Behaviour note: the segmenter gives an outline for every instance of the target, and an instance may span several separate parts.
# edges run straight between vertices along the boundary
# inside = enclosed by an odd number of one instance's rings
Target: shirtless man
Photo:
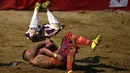
[[[92,40],[88,40],[88,39],[78,35],[73,34],[69,32],[65,35],[66,36],[62,38],[62,42],[60,47],[59,48],[57,47],[58,50],[56,52],[56,50],[52,52],[52,51],[49,50],[50,48],[55,49],[52,47],[48,47],[50,43],[50,42],[46,40],[46,41],[44,40],[31,46],[33,48],[30,48],[24,51],[23,56],[22,56],[24,60],[28,61],[31,64],[39,67],[46,68],[57,68],[63,66],[67,67],[66,68],[66,73],[73,73],[72,67],[73,65],[76,54],[77,53],[79,48],[78,45],[87,45],[91,47],[92,49],[96,49],[95,48],[99,42],[98,43],[100,36],[100,34],[96,39]]]

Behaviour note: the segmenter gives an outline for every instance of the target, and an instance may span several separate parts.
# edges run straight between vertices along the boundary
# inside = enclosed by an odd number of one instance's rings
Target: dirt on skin
[[[60,47],[61,39],[68,31],[69,31],[75,34],[81,35],[87,38],[92,40],[96,38],[100,33],[102,37],[100,44],[97,46],[95,50],[92,50],[89,46],[85,45],[81,46],[79,53],[76,56],[74,68],[74,73],[130,73],[130,45],[130,12],[126,11],[116,11],[112,12],[106,11],[94,11],[66,12],[54,11],[53,14],[58,18],[61,23],[65,25],[65,28],[57,35],[52,38],[55,40]],[[22,52],[27,48],[29,44],[33,43],[25,37],[25,33],[27,29],[31,19],[33,12],[34,11],[16,11],[10,10],[8,11],[0,11],[0,73],[63,73],[66,71],[63,69],[45,69],[33,66],[28,63],[22,59]],[[40,12],[39,15],[39,24],[43,24],[48,22],[46,13]],[[15,65],[15,62],[19,64]]]

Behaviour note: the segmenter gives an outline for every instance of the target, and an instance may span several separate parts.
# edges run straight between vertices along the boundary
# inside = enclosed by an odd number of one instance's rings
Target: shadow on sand
[[[0,63],[0,67],[5,66],[15,66],[21,63],[22,63],[24,62],[20,62],[12,61],[13,62],[5,63]]]
[[[88,65],[81,65],[75,64],[74,63],[73,70],[78,71],[79,70],[80,71],[84,71],[84,73],[94,73],[105,72],[104,68],[105,70],[105,68],[114,69],[116,71],[125,71],[128,69],[119,68],[109,65],[108,65],[101,63],[100,62],[101,57],[99,56],[93,56],[95,57],[90,57],[79,60],[75,60],[76,63],[85,63]],[[97,68],[99,69],[96,69]],[[101,68],[101,69],[100,70],[100,68]]]
[[[83,71],[85,73],[94,73],[105,72],[105,69],[111,69],[117,71],[127,71],[127,69],[115,67],[110,65],[108,65],[101,63],[100,62],[101,57],[99,56],[93,56],[95,57],[90,57],[78,60],[75,60],[75,63],[77,64],[74,64],[73,69],[75,71]],[[12,61],[14,62],[6,63],[0,63],[0,67],[5,66],[15,66],[19,64],[19,63],[23,63],[24,62],[20,62]],[[63,70],[67,69],[66,68],[65,66],[63,67],[57,68]],[[53,69],[55,68],[51,68],[49,69]],[[84,64],[81,64],[82,62]],[[80,64],[78,64],[79,62]]]

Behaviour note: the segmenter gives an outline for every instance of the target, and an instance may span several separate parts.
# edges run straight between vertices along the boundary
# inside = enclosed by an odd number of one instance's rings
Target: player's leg
[[[92,49],[96,49],[95,48],[99,42],[100,36],[99,34],[96,38],[97,39],[91,40],[90,40],[84,37],[77,35],[72,34],[72,39],[74,39],[75,44],[80,45],[86,45],[91,46]]]
[[[74,63],[76,52],[76,48],[72,48],[71,51],[70,49],[67,55],[67,69],[66,73],[72,73],[73,72],[72,69]]]
[[[26,33],[27,38],[28,37],[32,37],[35,33],[36,35],[36,33],[38,29],[38,13],[41,6],[41,5],[38,1],[35,5],[34,11],[30,24],[28,29]]]
[[[52,14],[53,13],[49,11],[51,10],[47,9],[47,13],[49,24],[53,25],[54,24],[58,24],[59,22],[56,17]]]
[[[35,5],[34,12],[29,26],[31,28],[38,28],[38,13],[41,5],[38,1]]]
[[[47,12],[48,19],[48,23],[50,24],[46,24],[44,25],[45,29],[44,29],[46,33],[45,34],[45,35],[50,36],[56,35],[56,34],[64,28],[64,26],[60,24],[60,22],[58,20],[52,13],[48,8],[50,4],[50,1],[46,1],[46,2],[42,4],[43,9]]]

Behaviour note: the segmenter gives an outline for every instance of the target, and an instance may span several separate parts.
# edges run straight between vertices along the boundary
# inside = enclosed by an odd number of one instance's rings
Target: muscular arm
[[[48,56],[54,57],[54,53],[48,49],[44,47],[45,48],[42,48],[38,51],[42,54],[43,53],[47,55]]]
[[[54,53],[55,55],[54,50],[55,52],[58,47],[51,39],[46,38],[45,43],[46,43],[45,47],[40,48],[39,53],[42,54],[46,54],[48,56],[54,57]]]
[[[64,59],[63,58],[60,54],[57,54],[53,52],[46,48],[41,48],[40,51],[40,53],[43,53],[47,55],[48,56],[56,58],[60,60]]]
[[[37,42],[39,43],[35,43],[31,45],[29,49],[30,49],[30,54],[29,56],[32,60],[34,58],[41,47],[45,45],[44,44],[43,42]]]

